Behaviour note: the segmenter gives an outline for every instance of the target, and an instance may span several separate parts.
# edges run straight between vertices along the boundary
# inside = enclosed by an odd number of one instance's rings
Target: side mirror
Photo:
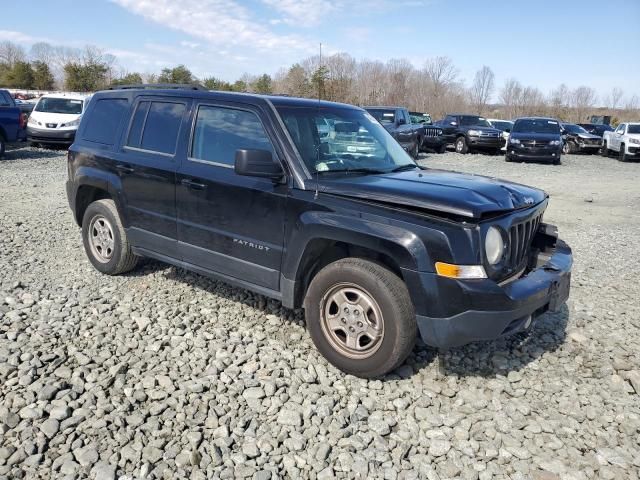
[[[240,149],[236,151],[234,167],[235,173],[239,175],[276,179],[280,178],[285,174],[280,166],[274,161],[272,153],[266,150],[258,150]]]
[[[406,119],[402,117],[400,118],[398,118],[396,123],[397,123],[398,126],[405,125],[406,123]]]

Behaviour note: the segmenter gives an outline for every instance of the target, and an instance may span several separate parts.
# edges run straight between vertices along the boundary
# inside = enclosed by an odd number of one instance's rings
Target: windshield
[[[571,133],[578,134],[588,134],[588,132],[582,127],[578,125],[572,124],[563,124],[563,128],[567,131]]]
[[[637,125],[628,125],[628,128],[627,133],[630,134],[640,134],[640,124],[635,124]]]
[[[380,173],[392,171],[403,167],[412,168],[418,167],[392,136],[368,113],[360,110],[342,108],[296,107],[285,106],[277,109],[296,147],[308,169],[312,173],[356,171],[366,173]]]
[[[460,126],[475,126],[490,127],[491,129],[491,124],[483,117],[475,116],[460,116]]]
[[[78,115],[82,113],[83,102],[82,100],[78,100],[62,98],[41,98],[37,104],[34,110],[38,112],[61,114],[73,114]]]
[[[432,124],[432,120],[430,115],[426,113],[410,112],[410,118],[412,123],[417,124]]]
[[[513,122],[507,121],[492,120],[491,123],[494,128],[504,131],[509,130],[513,127]]]
[[[367,110],[378,122],[385,124],[394,123],[395,119],[395,110],[389,109],[369,109]]]
[[[552,134],[559,134],[560,132],[558,121],[543,119],[522,119],[515,122],[512,129],[512,133],[529,133]]]

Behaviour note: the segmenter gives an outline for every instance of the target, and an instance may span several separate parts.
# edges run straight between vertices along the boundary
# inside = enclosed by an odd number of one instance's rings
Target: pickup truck
[[[418,158],[422,145],[425,134],[425,125],[412,123],[408,109],[402,107],[390,106],[369,106],[364,108],[370,114],[387,130],[414,159]]]
[[[613,152],[617,153],[620,161],[627,161],[633,158],[637,159],[640,158],[640,123],[621,123],[613,132],[609,131],[603,132],[602,149],[602,156],[609,156]]]
[[[569,295],[573,254],[544,215],[550,200],[542,190],[491,178],[426,168],[416,164],[378,121],[358,107],[309,99],[209,91],[199,87],[149,85],[96,93],[88,105],[68,155],[67,196],[89,261],[99,271],[110,276],[133,270],[141,257],[154,258],[281,301],[284,308],[304,308],[306,326],[319,351],[333,364],[349,374],[370,378],[383,375],[400,365],[413,349],[417,334],[430,346],[445,349],[478,340],[489,340],[529,330],[544,312],[561,308]]]
[[[15,102],[7,90],[0,90],[0,158],[4,155],[6,144],[22,140],[25,138],[25,118],[20,108],[16,106]]]
[[[493,153],[498,153],[504,144],[504,140],[501,131],[495,128],[483,117],[477,115],[461,114],[447,114],[445,118],[437,123],[443,130],[446,143],[454,145],[457,153],[465,154],[474,150],[481,150]]]

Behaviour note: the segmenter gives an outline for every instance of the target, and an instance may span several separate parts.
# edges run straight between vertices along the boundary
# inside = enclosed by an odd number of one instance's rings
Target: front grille
[[[425,136],[428,137],[438,137],[442,135],[443,131],[440,129],[431,127],[427,127],[426,129],[425,127]]]
[[[506,262],[508,270],[515,271],[521,269],[529,251],[533,238],[541,223],[543,214],[540,214],[525,221],[511,226],[509,230],[509,243],[506,258]]]
[[[521,145],[528,148],[536,148],[545,147],[549,145],[549,141],[543,141],[537,140],[539,141],[533,140],[521,140]]]

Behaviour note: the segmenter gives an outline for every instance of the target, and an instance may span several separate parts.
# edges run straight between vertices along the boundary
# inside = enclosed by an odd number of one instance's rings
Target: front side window
[[[34,109],[37,112],[60,114],[67,114],[80,115],[83,110],[83,101],[79,100],[64,98],[56,98],[44,97],[39,100]]]
[[[178,136],[186,105],[182,103],[158,101],[141,101],[137,106],[127,139],[127,146],[170,155],[175,154]]]
[[[624,133],[625,125],[626,124],[622,124],[617,127],[616,132],[617,133],[623,134]]]
[[[266,150],[274,153],[272,145],[258,116],[254,112],[223,107],[206,106],[202,105],[198,109],[192,140],[190,157],[194,159],[203,160],[230,166],[234,165],[236,151],[240,149],[257,150]]]
[[[302,159],[310,172],[327,173],[349,172],[378,173],[391,171],[400,168],[416,168],[416,165],[399,144],[371,114],[361,110],[341,108],[281,106],[277,109]]]

